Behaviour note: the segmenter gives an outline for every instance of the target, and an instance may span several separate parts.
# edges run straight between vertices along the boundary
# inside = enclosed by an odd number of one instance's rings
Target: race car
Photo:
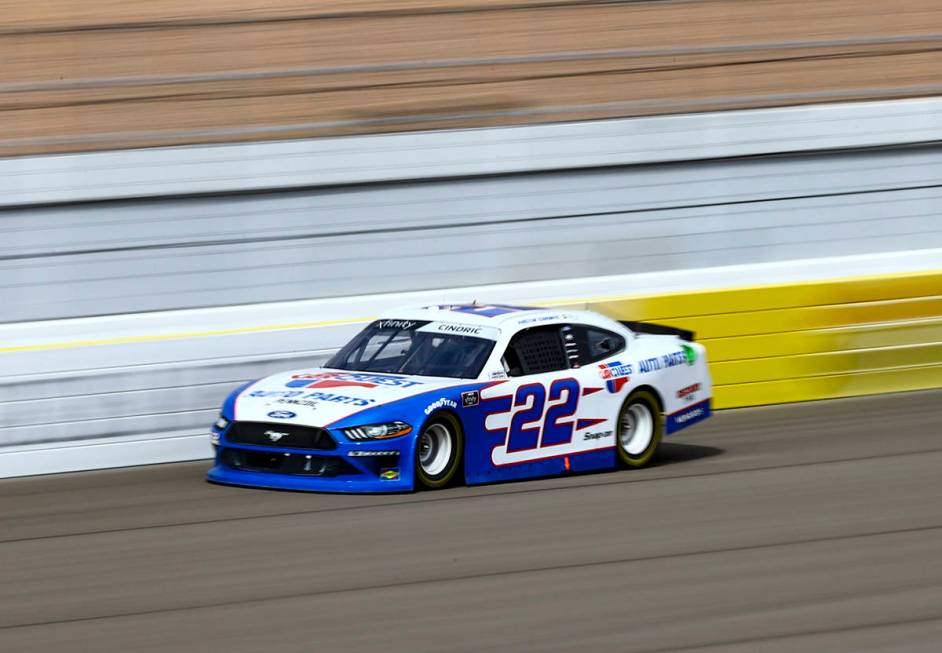
[[[392,312],[373,321],[320,368],[296,370],[250,382],[230,393],[211,432],[216,457],[207,480],[217,483],[268,488],[338,492],[392,492],[441,487],[459,480],[474,484],[623,467],[642,467],[652,459],[663,435],[674,433],[711,416],[711,386],[704,348],[684,329],[640,322],[618,322],[593,312],[471,303],[427,306]]]

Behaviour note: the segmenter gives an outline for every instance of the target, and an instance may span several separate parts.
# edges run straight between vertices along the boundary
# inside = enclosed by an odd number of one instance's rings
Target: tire
[[[654,455],[663,435],[663,422],[659,399],[649,390],[637,390],[626,399],[619,413],[616,434],[616,449],[619,460],[623,466],[634,468],[642,467],[648,464]]]
[[[415,478],[418,486],[430,489],[445,487],[453,478],[460,467],[463,449],[463,434],[460,424],[456,418],[448,413],[439,413],[426,423],[416,441],[415,454]]]

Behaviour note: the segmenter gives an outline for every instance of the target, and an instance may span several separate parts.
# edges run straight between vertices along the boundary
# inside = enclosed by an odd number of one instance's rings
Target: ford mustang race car
[[[681,329],[637,322],[617,322],[592,312],[476,304],[431,306],[397,311],[372,322],[329,360],[325,367],[276,374],[237,388],[225,401],[211,434],[216,459],[207,479],[218,483],[271,488],[341,492],[386,492],[441,487],[459,478],[471,484],[610,468],[643,466],[651,460],[662,437],[710,417],[712,389],[703,346],[693,341],[693,334]]]

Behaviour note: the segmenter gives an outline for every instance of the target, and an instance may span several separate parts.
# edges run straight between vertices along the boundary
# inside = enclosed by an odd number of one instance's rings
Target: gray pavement
[[[0,481],[0,651],[344,651],[709,651],[894,651],[942,651],[942,391],[724,412],[664,445],[659,465],[647,469],[391,496],[341,496],[275,492],[214,486],[203,483],[204,462]]]

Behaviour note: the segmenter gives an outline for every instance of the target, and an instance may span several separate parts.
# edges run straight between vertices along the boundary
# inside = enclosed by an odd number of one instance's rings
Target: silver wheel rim
[[[654,417],[647,405],[640,403],[632,403],[622,416],[619,443],[624,452],[631,456],[637,456],[645,451],[651,444],[654,434]]]
[[[453,442],[449,431],[443,424],[433,424],[426,429],[419,438],[418,447],[418,455],[420,467],[425,474],[431,477],[437,476],[445,470],[452,456]]]

